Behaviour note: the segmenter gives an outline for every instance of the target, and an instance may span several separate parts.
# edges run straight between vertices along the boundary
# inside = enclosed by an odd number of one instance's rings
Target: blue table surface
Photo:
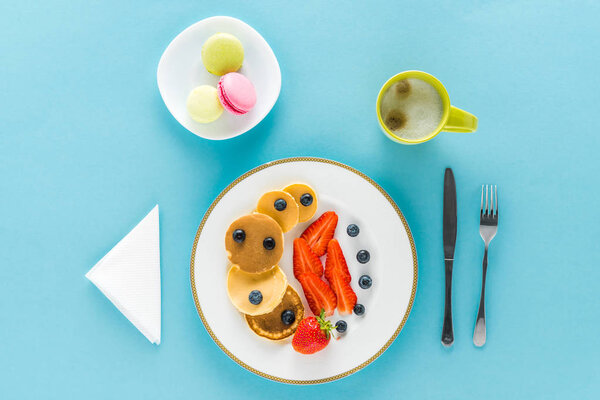
[[[597,2],[517,1],[328,2],[156,1],[34,1],[2,2],[0,37],[0,398],[287,398],[372,398],[376,396],[461,399],[564,398],[592,399],[600,397],[599,294],[600,270],[597,259],[600,139],[594,122],[599,105],[600,7]],[[387,190],[405,214],[417,243],[419,267],[418,291],[410,319],[393,345],[376,362],[352,376],[324,386],[289,386],[259,378],[231,361],[213,342],[198,317],[190,291],[189,258],[196,228],[212,200],[228,183],[247,170],[270,160],[299,155],[332,158],[364,171]],[[156,66],[165,47],[186,26],[211,15],[232,15],[254,26],[271,45],[282,67],[282,94],[270,114],[248,134],[223,142],[206,141],[189,133],[167,112],[156,86]],[[158,202],[160,206],[163,313],[162,345],[152,346],[83,275]],[[443,134],[425,145],[403,146],[389,141],[379,131],[374,110],[377,92],[387,78],[406,69],[420,69],[436,75],[447,87],[453,104],[480,117],[477,134]],[[449,351],[440,345],[443,306],[442,197],[443,170],[452,166],[457,181],[459,222],[454,279],[455,344]],[[480,184],[495,183],[499,188],[502,214],[498,234],[492,243],[488,279],[488,342],[482,350],[472,345],[472,333],[479,296],[483,247],[478,230]]]

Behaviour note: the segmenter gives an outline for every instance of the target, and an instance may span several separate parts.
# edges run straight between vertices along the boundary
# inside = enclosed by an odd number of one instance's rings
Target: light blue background
[[[411,399],[599,398],[600,394],[600,269],[598,263],[599,136],[597,127],[600,75],[600,9],[597,2],[517,1],[412,2],[148,1],[2,1],[0,16],[0,392],[1,398],[306,398],[372,398],[377,395]],[[319,387],[292,387],[259,378],[236,365],[212,342],[196,313],[189,285],[189,258],[195,231],[210,202],[228,183],[247,170],[272,159],[299,155],[321,156],[344,162],[365,172],[381,184],[397,202],[411,226],[419,254],[419,286],[412,314],[395,343],[373,364],[349,378]],[[279,100],[267,118],[247,135],[224,142],[212,142],[192,136],[171,117],[158,94],[155,76],[158,60],[171,39],[191,23],[213,15],[232,15],[248,22],[269,41],[281,65],[283,84]],[[84,276],[86,272],[157,203],[161,206],[163,343],[153,347]],[[422,69],[435,75],[446,85],[453,103],[479,116],[479,134],[443,134],[430,143],[412,148],[392,143],[379,132],[373,108],[378,89],[389,76],[406,69]],[[440,345],[443,301],[443,272],[441,232],[443,169],[452,166],[457,180],[459,223],[454,282],[455,346],[448,351]],[[502,216],[498,234],[491,247],[488,289],[488,342],[484,349],[474,348],[471,339],[479,294],[483,245],[478,232],[479,193],[481,183],[498,183]]]

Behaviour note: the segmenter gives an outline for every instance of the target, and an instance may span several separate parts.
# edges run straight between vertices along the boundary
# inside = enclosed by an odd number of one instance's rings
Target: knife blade
[[[457,232],[457,212],[456,189],[454,176],[451,168],[446,168],[445,172],[444,183],[443,223],[443,240],[445,264],[445,300],[444,319],[442,333],[442,344],[447,347],[451,346],[454,340],[452,316],[452,295],[451,297],[453,264],[456,240]]]
[[[443,237],[444,253],[445,259],[453,260],[457,233],[456,189],[453,172],[451,168],[446,168],[444,182],[444,194],[443,217]]]

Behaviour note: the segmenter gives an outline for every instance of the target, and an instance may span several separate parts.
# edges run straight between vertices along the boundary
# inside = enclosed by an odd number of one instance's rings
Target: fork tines
[[[482,185],[481,200],[481,218],[497,218],[498,216],[497,185]],[[484,206],[484,196],[485,198],[485,209]]]

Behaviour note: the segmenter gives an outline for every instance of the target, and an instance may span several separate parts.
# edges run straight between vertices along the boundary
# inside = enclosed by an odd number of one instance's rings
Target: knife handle
[[[453,328],[452,315],[452,301],[451,294],[452,284],[452,280],[453,260],[445,260],[445,302],[444,317],[441,342],[445,347],[449,347],[453,344],[454,340]]]

